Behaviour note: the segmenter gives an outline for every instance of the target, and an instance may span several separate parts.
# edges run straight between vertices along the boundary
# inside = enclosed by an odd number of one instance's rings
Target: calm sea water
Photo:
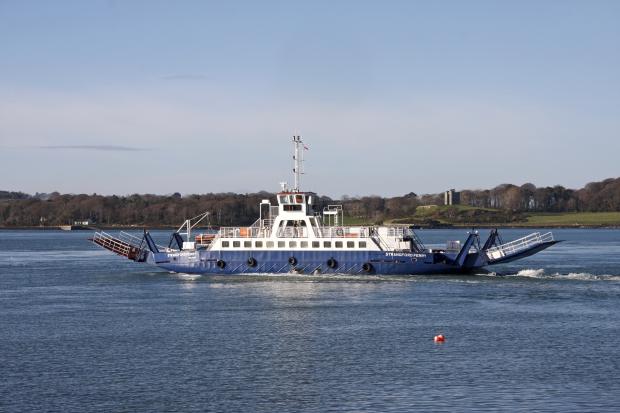
[[[354,277],[264,276],[215,277],[174,275],[111,255],[87,242],[88,232],[0,231],[0,412],[58,411],[67,412],[203,412],[292,412],[513,411],[620,411],[620,230],[555,230],[556,238],[567,240],[535,256],[495,268],[494,273],[473,276],[393,277],[364,276]],[[466,238],[463,230],[428,230],[418,233],[427,244]],[[504,239],[516,238],[530,231],[504,230]],[[441,332],[448,338],[444,344],[435,344],[432,336]]]

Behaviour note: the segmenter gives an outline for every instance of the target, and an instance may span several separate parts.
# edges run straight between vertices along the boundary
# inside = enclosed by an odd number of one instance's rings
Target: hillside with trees
[[[514,223],[525,222],[530,213],[544,213],[620,212],[620,178],[611,178],[600,182],[593,182],[580,189],[568,189],[561,186],[539,187],[529,183],[520,186],[505,184],[486,190],[462,190],[460,205],[451,207],[442,207],[443,194],[428,194],[419,196],[412,192],[403,196],[387,198],[376,196],[366,196],[357,198],[343,197],[341,201],[319,196],[318,203],[320,208],[329,204],[343,204],[346,221],[350,223],[365,223],[396,222],[432,225],[444,222],[456,224]],[[269,199],[275,202],[275,194],[266,192],[246,194],[224,193],[197,194],[182,196],[178,193],[170,195],[135,194],[128,196],[111,196],[55,193],[30,195],[20,192],[0,191],[0,227],[15,227],[56,226],[87,219],[98,226],[128,226],[133,225],[151,227],[179,225],[184,219],[195,216],[205,211],[211,211],[211,225],[247,225],[252,223],[258,215],[258,205],[262,199]]]

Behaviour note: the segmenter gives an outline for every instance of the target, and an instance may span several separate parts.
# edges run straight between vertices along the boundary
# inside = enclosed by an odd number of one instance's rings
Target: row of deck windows
[[[252,242],[255,248],[263,248],[264,244],[268,248],[274,248],[276,245],[275,241],[251,241],[247,240],[245,241],[232,241],[232,248],[240,248],[243,242],[243,248],[252,248]],[[334,241],[333,246],[336,248],[355,248],[356,241]],[[309,248],[309,241],[288,241],[288,248]],[[311,248],[321,248],[321,241],[311,241]],[[357,241],[357,248],[366,248],[367,245],[366,241]],[[333,241],[323,241],[323,248],[332,248],[332,242]],[[277,247],[278,248],[286,248],[286,241],[277,241]],[[222,248],[230,248],[230,241],[222,240]]]

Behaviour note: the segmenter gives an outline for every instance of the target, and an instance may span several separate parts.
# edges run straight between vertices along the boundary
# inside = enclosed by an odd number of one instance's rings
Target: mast
[[[294,157],[293,155],[294,163],[294,170],[293,168],[294,176],[294,185],[293,192],[300,192],[300,186],[301,174],[303,174],[303,142],[301,136],[297,135],[293,135],[294,153]]]

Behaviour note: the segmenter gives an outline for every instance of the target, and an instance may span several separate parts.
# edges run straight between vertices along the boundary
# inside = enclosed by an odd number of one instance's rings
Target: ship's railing
[[[416,232],[412,229],[409,229],[410,233],[409,235],[413,240],[413,248],[414,252],[422,253],[422,252],[426,250],[426,246],[418,236]]]
[[[313,228],[314,235],[318,238],[357,238],[370,236],[370,228],[366,227],[353,227],[331,226],[324,226],[319,228]],[[307,237],[308,231],[309,231],[307,227],[287,227],[278,229],[277,234],[278,237],[291,238],[296,238]]]
[[[542,234],[536,232],[524,237],[498,246],[491,248],[486,251],[487,255],[492,258],[496,258],[499,256],[503,256],[512,255],[546,242],[554,241],[553,233],[549,232]]]
[[[287,227],[283,228],[279,228],[277,232],[277,237],[286,238],[306,238],[308,235],[307,227]]]
[[[264,236],[264,231],[270,231],[273,226],[274,219],[262,219],[258,218],[249,228],[253,228],[252,229],[254,233],[258,230],[259,236]],[[238,233],[239,232],[245,234],[240,237],[247,237],[246,232],[241,229],[246,227],[225,227],[234,231],[235,230],[239,229]],[[261,232],[262,229],[262,234]]]
[[[387,227],[380,227],[371,229],[370,235],[379,247],[384,250],[389,250],[401,248],[412,249],[413,252],[421,253],[426,249],[425,245],[419,238],[415,232],[410,226],[402,225],[394,225]],[[404,247],[400,244],[408,241],[413,242],[406,247]]]
[[[371,227],[354,227],[332,226],[328,227],[323,227],[321,228],[323,238],[357,238],[368,237],[371,232]]]
[[[411,237],[414,235],[414,231],[410,228],[405,226],[402,227],[398,226],[391,226],[393,227],[388,227],[387,234],[388,237],[407,237],[405,236]]]
[[[119,234],[118,239],[128,244],[136,246],[140,246],[142,244],[143,238],[144,237],[139,237],[130,233],[129,233],[122,231]]]
[[[122,256],[129,257],[131,249],[139,246],[126,241],[119,238],[116,238],[111,235],[101,231],[97,232],[93,235],[92,241],[97,244],[117,254]]]
[[[137,246],[141,245],[143,240],[143,236],[139,236],[121,231],[118,238]],[[155,244],[160,252],[170,252],[177,251],[177,249],[167,246],[159,244]],[[142,246],[146,247],[146,243]]]
[[[376,227],[321,226],[312,229],[304,226],[298,227],[290,227],[278,228],[276,234],[278,238],[307,238],[312,230],[316,238],[364,238],[374,236],[378,238],[379,234]],[[252,238],[269,237],[271,234],[271,227],[267,226],[261,227],[256,221],[252,226],[246,227],[220,227],[219,236],[223,238]],[[380,234],[389,238],[394,238],[413,237],[423,248],[423,245],[413,230],[407,227],[387,227],[387,231]]]
[[[141,246],[143,241],[143,237],[141,233],[139,236],[129,233],[122,231],[119,234],[118,239],[122,241],[137,247]],[[173,251],[174,249],[167,246],[159,245],[161,244],[156,244],[156,245],[160,252],[167,251]]]
[[[93,235],[92,242],[119,255],[124,256],[132,260],[142,262],[146,260],[144,239],[122,231],[117,237],[113,236],[103,231],[98,231]],[[158,249],[161,251],[169,250],[168,248],[157,245]]]
[[[269,228],[273,227],[273,226],[275,219],[263,219],[262,226],[265,228]],[[259,225],[260,227],[260,222]]]
[[[371,238],[376,245],[382,250],[389,250],[390,248],[386,240],[376,231],[375,231],[371,233]]]
[[[261,228],[256,226],[257,227],[251,226],[253,227],[221,227],[219,233],[220,236],[226,238],[254,238],[258,237],[261,231]]]

